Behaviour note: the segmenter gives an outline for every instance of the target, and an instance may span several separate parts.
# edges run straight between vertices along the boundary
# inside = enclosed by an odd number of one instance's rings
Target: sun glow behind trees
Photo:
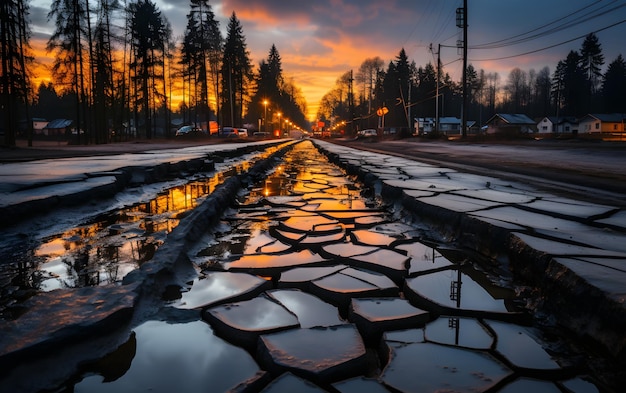
[[[220,124],[241,126],[247,113],[255,104],[250,100],[256,91],[257,75],[250,59],[243,31],[234,11],[230,20],[226,39],[222,38],[219,25],[207,0],[191,0],[187,27],[183,37],[172,37],[172,30],[167,20],[152,0],[133,0],[122,4],[117,0],[53,0],[49,17],[55,27],[48,37],[44,54],[41,38],[33,41],[37,43],[35,57],[43,59],[41,63],[32,65],[24,75],[32,76],[26,84],[31,87],[27,106],[24,101],[20,105],[27,108],[36,103],[36,93],[43,82],[48,92],[52,87],[60,95],[73,98],[75,105],[71,113],[58,114],[74,120],[73,129],[85,130],[76,133],[79,143],[107,143],[111,137],[153,137],[158,129],[160,135],[171,136],[171,113],[177,110],[185,123],[194,123],[204,127],[219,117]],[[282,91],[300,103],[299,108],[307,110],[300,91],[290,79],[289,89]],[[14,118],[11,125],[3,127],[14,137],[17,123]],[[291,117],[305,127],[304,115]],[[15,48],[27,48],[26,43],[15,43]],[[11,5],[22,0],[9,0]],[[14,145],[14,139],[6,144]],[[10,21],[8,16],[2,20]]]

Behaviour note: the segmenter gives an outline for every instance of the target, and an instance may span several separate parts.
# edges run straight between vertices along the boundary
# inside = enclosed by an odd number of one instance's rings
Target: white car
[[[366,130],[361,130],[357,135],[357,137],[365,138],[378,137],[378,135],[377,130],[373,129],[364,129]]]
[[[198,135],[203,134],[202,130],[198,128],[193,126],[187,125],[188,126],[183,126],[177,130],[175,135],[177,136],[192,135]]]

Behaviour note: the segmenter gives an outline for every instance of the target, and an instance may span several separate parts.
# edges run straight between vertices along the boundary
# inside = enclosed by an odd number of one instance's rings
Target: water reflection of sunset
[[[42,258],[41,264],[35,267],[42,278],[31,283],[46,291],[58,288],[100,285],[119,282],[126,274],[152,258],[158,247],[162,244],[166,235],[176,227],[182,214],[197,206],[200,201],[214,190],[217,185],[223,181],[223,175],[217,174],[205,179],[200,179],[164,190],[149,201],[133,205],[108,214],[97,217],[87,224],[66,230],[62,233],[46,239],[34,252],[34,256]]]

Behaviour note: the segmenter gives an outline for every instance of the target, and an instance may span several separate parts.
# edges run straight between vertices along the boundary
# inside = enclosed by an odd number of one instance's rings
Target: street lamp
[[[263,102],[264,108],[265,106],[264,114],[264,118],[265,132],[267,132],[267,110],[268,100],[264,100]]]
[[[281,112],[279,112],[277,113],[278,121],[278,127],[279,135],[280,137],[282,133],[281,120],[281,114],[282,116]]]

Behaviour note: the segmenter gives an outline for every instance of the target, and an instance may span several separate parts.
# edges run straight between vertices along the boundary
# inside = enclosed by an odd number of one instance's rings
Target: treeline
[[[151,138],[157,134],[172,135],[171,122],[173,114],[182,117],[183,123],[205,125],[210,121],[217,121],[220,125],[240,127],[247,123],[255,125],[270,123],[275,128],[282,117],[304,128],[306,107],[302,93],[291,80],[284,80],[279,52],[273,45],[267,58],[256,69],[252,64],[241,25],[234,11],[229,20],[226,37],[222,37],[219,24],[208,0],[191,0],[183,37],[174,37],[168,20],[151,0],[131,0],[124,9],[118,0],[54,0],[48,16],[54,23],[55,29],[47,44],[47,51],[53,54],[52,77],[54,82],[34,87],[30,83],[34,67],[28,24],[28,0],[4,0],[0,6],[1,64],[2,127],[5,145],[13,146],[20,123],[27,124],[29,141],[32,136],[32,122],[22,120],[34,117],[54,118],[65,117],[73,121],[79,143],[108,143],[113,135],[124,138],[135,137]],[[172,109],[172,101],[182,102],[178,108]]]
[[[600,43],[594,34],[588,34],[579,51],[570,51],[566,58],[560,61],[552,74],[548,66],[538,70],[525,71],[515,67],[504,81],[498,73],[477,70],[470,64],[467,69],[468,109],[468,119],[482,126],[494,113],[523,113],[532,118],[548,116],[567,116],[580,117],[590,113],[626,113],[626,62],[620,53],[608,66],[603,74],[602,69],[605,62]],[[349,125],[348,130],[382,127],[381,119],[376,113],[379,108],[387,108],[388,112],[384,117],[384,126],[408,132],[412,129],[414,117],[451,116],[461,118],[463,84],[452,80],[442,66],[429,63],[419,67],[407,58],[405,50],[401,49],[397,57],[385,65],[384,61],[378,57],[366,59],[355,73],[349,71],[338,78],[334,87],[322,99],[317,117],[331,126],[345,121]]]

